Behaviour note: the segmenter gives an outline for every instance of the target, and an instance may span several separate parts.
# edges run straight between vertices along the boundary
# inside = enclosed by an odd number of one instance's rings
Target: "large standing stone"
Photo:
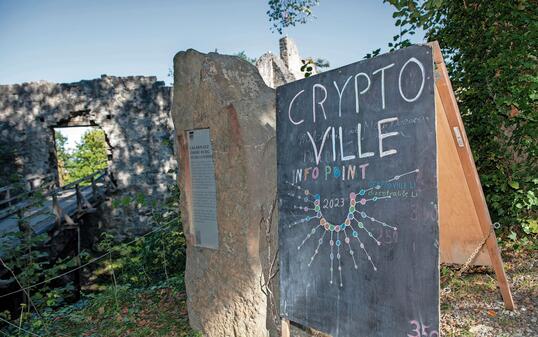
[[[192,327],[211,337],[260,337],[269,335],[269,330],[274,331],[274,320],[277,315],[272,304],[273,298],[264,285],[278,267],[278,261],[274,259],[276,229],[274,212],[276,196],[275,117],[275,91],[267,86],[254,66],[236,57],[220,55],[215,53],[203,54],[193,50],[177,53],[174,60],[174,89],[172,115],[179,143],[179,183],[182,194],[182,213],[187,242],[187,262],[185,279],[188,297],[189,320]],[[217,220],[219,227],[219,246],[217,250],[195,246],[188,195],[189,191],[186,162],[188,154],[186,131],[194,128],[210,128],[217,190]]]

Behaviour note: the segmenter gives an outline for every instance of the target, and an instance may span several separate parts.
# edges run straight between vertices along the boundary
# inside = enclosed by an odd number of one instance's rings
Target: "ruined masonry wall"
[[[175,184],[177,165],[174,155],[173,125],[170,116],[171,88],[151,77],[138,76],[118,77],[103,75],[101,78],[66,84],[60,84],[45,82],[35,82],[11,85],[0,85],[0,145],[14,154],[15,160],[2,168],[12,172],[16,171],[24,177],[38,175],[57,174],[53,132],[53,127],[87,125],[95,125],[104,130],[111,150],[108,164],[118,186],[118,195],[134,195],[142,193],[146,197],[162,200],[166,194],[167,187]],[[149,209],[137,207],[130,209],[108,207],[103,210],[108,218],[107,225],[116,229],[120,235],[138,234],[148,229]]]

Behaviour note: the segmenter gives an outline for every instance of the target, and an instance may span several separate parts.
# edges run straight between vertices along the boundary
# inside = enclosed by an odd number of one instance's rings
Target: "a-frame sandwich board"
[[[497,280],[506,308],[511,310],[515,308],[509,285],[500,254],[495,234],[492,229],[492,222],[460,113],[438,41],[430,43],[432,48],[435,68],[435,91],[437,131],[438,161],[439,214],[440,222],[440,262],[463,264],[472,255],[474,250],[485,240],[485,244],[473,264],[484,265],[491,265],[495,271]]]
[[[438,163],[438,174],[440,262],[462,264],[471,256],[476,248],[485,240],[484,246],[474,260],[474,264],[493,266],[506,308],[513,310],[515,307],[492,225],[491,219],[459,110],[439,44],[435,41],[430,44],[432,51],[435,68],[435,105]],[[282,318],[281,323],[281,337],[290,337],[290,320]]]

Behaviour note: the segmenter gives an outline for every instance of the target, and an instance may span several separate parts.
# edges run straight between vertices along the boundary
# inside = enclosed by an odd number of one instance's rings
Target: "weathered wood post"
[[[93,175],[91,176],[91,180],[92,196],[95,201],[97,197],[97,188],[95,179],[95,175]]]
[[[205,336],[247,336],[251,337],[268,336],[270,331],[276,331],[275,321],[279,326],[278,314],[272,305],[274,289],[269,281],[277,282],[278,262],[275,258],[276,220],[275,92],[267,87],[254,66],[238,58],[214,53],[203,54],[193,50],[177,53],[174,60],[174,94],[172,114],[177,135],[179,172],[179,184],[181,192],[182,219],[187,240],[187,260],[185,280],[188,298],[189,319],[192,327],[202,331]]]
[[[80,189],[80,185],[78,182],[75,186],[76,195],[77,211],[77,212],[81,213],[82,211],[82,197]]]
[[[58,226],[61,225],[62,219],[62,211],[59,205],[57,193],[57,191],[56,189],[51,192],[52,198],[53,213],[54,213],[56,220],[56,222]]]

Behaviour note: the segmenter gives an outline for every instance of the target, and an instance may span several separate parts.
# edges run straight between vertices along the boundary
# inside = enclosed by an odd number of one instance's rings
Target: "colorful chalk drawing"
[[[363,241],[364,240],[373,240],[379,246],[383,245],[367,227],[365,223],[374,224],[397,232],[397,227],[375,218],[360,208],[370,202],[377,202],[386,199],[391,199],[391,196],[385,196],[366,198],[366,193],[382,188],[380,183],[373,187],[349,193],[348,213],[341,223],[333,223],[327,220],[322,211],[320,194],[313,193],[297,184],[286,181],[286,184],[292,187],[295,191],[288,192],[289,196],[300,200],[305,204],[292,206],[295,209],[304,212],[306,216],[286,225],[290,228],[303,224],[309,224],[313,226],[296,249],[301,250],[307,241],[317,235],[318,239],[317,246],[308,263],[309,268],[314,261],[325,241],[325,236],[330,235],[328,242],[330,247],[330,284],[334,284],[334,269],[335,257],[338,264],[337,269],[339,277],[339,286],[343,287],[342,277],[341,250],[347,250],[353,261],[354,268],[358,269],[353,243],[357,242],[375,272],[377,268]],[[418,173],[419,169],[396,175],[385,183],[396,181],[405,176]]]

